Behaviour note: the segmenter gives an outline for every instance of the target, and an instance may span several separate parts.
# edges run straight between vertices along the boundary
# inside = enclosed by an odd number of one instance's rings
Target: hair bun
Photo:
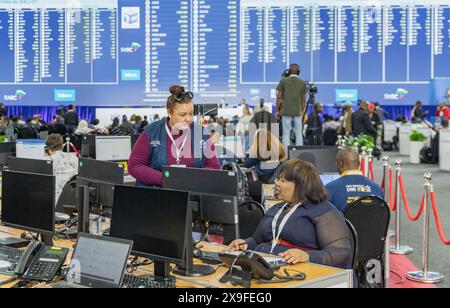
[[[172,85],[170,88],[170,92],[172,95],[176,95],[180,93],[184,92],[184,88],[178,85]]]

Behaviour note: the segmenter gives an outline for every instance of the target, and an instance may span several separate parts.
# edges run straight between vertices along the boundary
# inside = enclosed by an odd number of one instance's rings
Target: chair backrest
[[[77,208],[76,196],[77,188],[76,190],[77,182],[77,176],[74,176],[67,182],[62,191],[56,205],[56,211],[62,213],[67,213],[72,214]]]
[[[353,225],[350,221],[346,219],[346,224],[348,228],[350,236],[351,245],[352,249],[353,252],[351,265],[354,270],[356,269],[358,256],[359,248],[359,244],[357,231]]]
[[[384,254],[385,242],[387,239],[387,234],[390,221],[390,210],[388,204],[381,198],[373,196],[367,196],[359,199],[350,204],[345,212],[345,217],[354,227],[358,236],[358,254],[357,261],[361,261],[373,259],[382,260]]]
[[[238,208],[239,228],[239,232],[240,238],[245,239],[253,236],[260,222],[265,216],[265,212],[264,208],[261,204],[251,201],[253,202],[248,202],[240,204]]]

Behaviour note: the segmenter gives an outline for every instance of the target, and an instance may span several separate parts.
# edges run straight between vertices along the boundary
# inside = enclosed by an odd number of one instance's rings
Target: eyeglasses
[[[177,94],[174,94],[173,96],[175,100],[175,101],[180,102],[185,101],[187,99],[192,100],[194,98],[194,94],[191,92],[185,92],[183,91]]]

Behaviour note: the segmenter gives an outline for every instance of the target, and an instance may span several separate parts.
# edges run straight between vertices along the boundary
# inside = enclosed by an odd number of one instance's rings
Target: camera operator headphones
[[[292,75],[296,75],[299,76],[301,71],[300,66],[297,64],[291,64],[289,68],[290,69],[285,70],[283,75],[287,78],[288,77]],[[294,69],[297,69],[298,73],[293,73]]]

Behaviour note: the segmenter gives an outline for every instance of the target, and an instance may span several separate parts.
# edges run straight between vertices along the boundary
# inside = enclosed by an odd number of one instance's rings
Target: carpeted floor
[[[396,159],[402,159],[403,163],[403,176],[405,188],[412,213],[417,213],[422,196],[424,182],[423,177],[425,173],[430,172],[433,176],[432,182],[436,196],[437,202],[445,232],[447,237],[450,237],[450,173],[440,171],[438,165],[413,165],[409,163],[409,157],[401,157],[396,153],[384,153],[390,156],[390,161],[393,166]],[[423,218],[416,222],[409,221],[403,209],[401,228],[401,244],[411,246],[414,250],[414,254],[407,257],[399,256],[393,256],[392,260],[392,269],[400,274],[405,279],[407,272],[421,267],[422,257]],[[444,281],[436,286],[440,287],[450,288],[450,246],[445,246],[440,240],[433,215],[431,215],[430,232],[430,245],[429,270],[441,273],[446,277]],[[401,279],[394,274],[391,274],[392,278],[393,287],[427,287],[427,285],[417,284],[406,281],[402,284],[398,285],[393,284]],[[382,176],[382,161],[374,163],[374,170],[376,182],[380,184]],[[391,229],[394,229],[393,218],[392,216]]]

